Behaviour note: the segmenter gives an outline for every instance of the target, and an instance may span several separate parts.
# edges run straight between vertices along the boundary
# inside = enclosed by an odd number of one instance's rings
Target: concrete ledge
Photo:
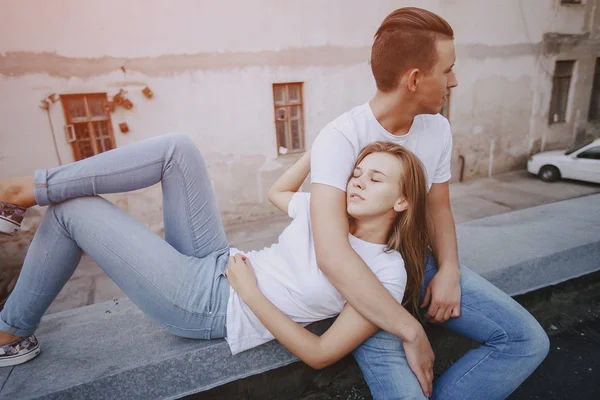
[[[516,211],[463,223],[457,226],[460,259],[461,263],[471,268],[511,296],[524,293],[600,270],[600,194],[583,197]]]
[[[31,362],[9,369],[0,369],[0,399],[175,399],[293,363],[298,360],[275,341],[232,357],[224,340],[198,341],[171,336],[154,325],[126,298],[49,315],[44,318],[37,333],[42,347],[42,355]],[[510,294],[522,293],[595,271],[600,269],[600,194],[513,212],[458,225],[461,261]],[[330,322],[324,321],[311,326],[318,334],[326,329]]]
[[[41,343],[43,355],[28,363],[14,367],[0,394],[0,399],[174,399],[291,363],[298,360],[275,341],[232,357],[224,340],[204,341],[179,338],[164,332],[151,321],[128,299],[102,303],[49,315],[44,318],[37,333]],[[312,325],[313,331],[321,333],[327,328],[328,322]]]

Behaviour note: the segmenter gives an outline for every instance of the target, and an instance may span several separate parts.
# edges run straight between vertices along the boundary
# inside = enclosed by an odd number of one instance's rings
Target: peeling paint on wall
[[[106,74],[119,69],[122,65],[126,65],[128,70],[136,71],[149,76],[162,76],[196,70],[226,70],[237,69],[254,66],[307,67],[314,65],[323,66],[342,65],[368,62],[370,51],[368,47],[349,48],[333,46],[284,49],[280,51],[269,51],[237,53],[207,53],[172,55],[164,55],[156,57],[122,58],[111,57],[91,58],[71,58],[52,53],[8,52],[0,56],[0,74],[8,76],[20,76],[31,74],[43,73],[53,77],[68,78],[76,77],[85,78]]]
[[[590,36],[589,32],[581,34],[572,34],[550,33],[544,34],[543,41],[543,54],[547,56],[552,55],[556,55],[562,52],[567,52],[575,49],[586,42]]]
[[[108,56],[97,58],[71,58],[54,53],[8,52],[0,55],[0,74],[11,77],[42,73],[53,77],[66,78],[87,78],[107,74],[117,70],[123,65],[127,65],[127,69],[142,73],[148,76],[160,76],[197,70],[228,70],[256,66],[283,67],[297,67],[347,65],[369,62],[371,47],[355,47],[323,46],[321,47],[291,48],[278,51],[206,53],[190,54],[168,54],[154,57],[121,58]],[[505,45],[463,44],[456,45],[458,56],[476,59],[515,57],[525,55],[537,54],[540,44],[525,43]],[[143,82],[133,81],[131,85],[144,85]]]

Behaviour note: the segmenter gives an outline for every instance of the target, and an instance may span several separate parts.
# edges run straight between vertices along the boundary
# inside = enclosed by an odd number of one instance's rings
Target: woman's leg
[[[73,163],[48,170],[35,170],[35,177],[20,177],[5,181],[0,186],[0,200],[26,207],[36,204],[44,206],[77,197],[113,193],[127,192],[148,187],[161,181],[163,192],[163,211],[165,230],[165,239],[179,251],[184,254],[200,257],[213,251],[227,248],[228,244],[223,228],[213,189],[201,154],[197,147],[187,136],[180,134],[168,134],[122,147]]]
[[[228,282],[224,279],[219,279],[227,261],[227,252],[210,252],[203,258],[190,257],[181,253],[111,203],[99,197],[85,197],[69,200],[49,207],[28,251],[18,282],[0,315],[0,330],[19,336],[27,336],[35,330],[43,314],[75,270],[83,251],[89,255],[148,316],[172,332],[181,336],[206,339],[224,336]]]
[[[125,192],[150,186],[161,181],[163,192],[163,208],[166,240],[183,255],[203,257],[216,251],[222,253],[227,250],[228,246],[213,191],[202,156],[194,143],[183,134],[169,134],[119,148],[81,161],[49,170],[37,170],[35,176],[35,187],[33,177],[25,177],[9,180],[7,185],[0,185],[0,200],[11,202],[27,207],[37,203],[41,205],[60,202],[72,198],[94,194]],[[0,344],[11,342],[16,337],[0,331]]]
[[[131,191],[151,186],[159,182],[162,184],[165,239],[182,254],[191,256],[202,257],[214,251],[220,251],[229,248],[223,228],[212,185],[207,173],[202,156],[196,145],[187,136],[180,134],[168,134],[115,149],[78,162],[47,170],[36,170],[35,175],[35,199],[39,205],[47,205],[78,197]]]

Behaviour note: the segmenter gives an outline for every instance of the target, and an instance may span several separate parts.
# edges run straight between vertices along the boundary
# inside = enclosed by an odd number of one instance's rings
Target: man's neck
[[[402,97],[402,95],[395,92],[385,93],[378,90],[376,94],[369,103],[372,111],[375,117],[385,130],[394,135],[401,136],[408,133],[412,125],[414,118],[417,114],[414,108],[414,102]]]

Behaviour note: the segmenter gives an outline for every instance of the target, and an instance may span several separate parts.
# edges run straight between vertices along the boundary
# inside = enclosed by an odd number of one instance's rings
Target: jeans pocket
[[[216,282],[222,278],[223,278],[227,279],[227,275],[226,277],[225,272],[221,272],[219,273],[215,276],[214,281]]]
[[[165,324],[165,327],[168,332],[177,336],[182,337],[194,339],[198,339],[209,340],[211,339],[211,328],[205,328],[201,327],[195,328],[185,328],[177,326],[170,324]]]

